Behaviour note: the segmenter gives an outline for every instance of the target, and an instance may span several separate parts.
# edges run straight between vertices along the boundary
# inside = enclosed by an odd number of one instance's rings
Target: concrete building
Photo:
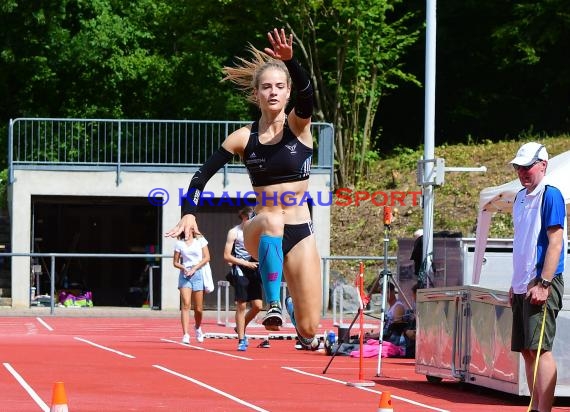
[[[180,215],[180,197],[186,192],[191,176],[232,131],[247,123],[239,122],[72,119],[14,119],[9,124],[9,179],[8,194],[11,225],[11,252],[16,254],[11,261],[11,305],[15,308],[29,307],[31,287],[41,294],[49,293],[52,275],[57,289],[91,290],[95,306],[137,306],[148,297],[148,269],[153,266],[153,299],[157,307],[167,309],[178,308],[177,271],[171,264],[175,240],[164,237],[164,233],[178,222]],[[211,178],[204,191],[213,199],[199,210],[199,225],[210,244],[214,281],[223,280],[228,269],[223,260],[223,249],[227,230],[239,222],[236,212],[250,198],[251,186],[247,172],[237,158]],[[319,251],[324,257],[330,254],[330,196],[333,168],[333,130],[330,124],[317,123],[312,127],[316,143],[309,192],[314,201],[312,212]],[[214,293],[206,297],[206,307],[212,307],[215,303]],[[52,258],[56,263],[52,274]]]

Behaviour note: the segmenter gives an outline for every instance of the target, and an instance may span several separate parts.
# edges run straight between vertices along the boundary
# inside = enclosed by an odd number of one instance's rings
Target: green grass
[[[546,145],[551,158],[570,149],[570,136],[565,135],[557,137],[538,137],[492,143],[488,141],[477,144],[439,145],[435,149],[436,157],[444,158],[446,167],[471,167],[486,166],[488,172],[446,172],[444,185],[434,189],[434,232],[442,231],[461,232],[464,237],[474,237],[475,233],[479,194],[482,189],[511,181],[517,177],[509,163],[523,143],[534,140]],[[364,202],[357,206],[332,206],[331,255],[383,255],[383,244],[382,240],[384,236],[383,207],[374,206],[371,202]],[[352,190],[383,191],[417,191],[422,189],[416,184],[416,163],[423,155],[423,149],[396,149],[394,155],[377,161],[371,168],[365,180]],[[407,205],[398,208],[398,213],[393,222],[390,233],[389,255],[395,256],[397,247],[397,238],[412,237],[414,231],[423,226],[423,212],[420,206]],[[512,238],[512,224],[510,214],[494,216],[491,224],[490,237],[501,238]]]

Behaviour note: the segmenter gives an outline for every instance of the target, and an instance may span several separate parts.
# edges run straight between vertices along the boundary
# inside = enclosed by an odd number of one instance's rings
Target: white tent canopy
[[[499,186],[491,187],[484,189],[480,192],[474,256],[472,279],[472,284],[475,285],[479,284],[480,275],[487,242],[490,224],[492,216],[495,212],[511,212],[514,199],[516,195],[523,187],[518,178],[509,182]],[[563,194],[566,204],[570,203],[570,150],[554,157],[548,161],[547,173],[543,181],[559,188]]]

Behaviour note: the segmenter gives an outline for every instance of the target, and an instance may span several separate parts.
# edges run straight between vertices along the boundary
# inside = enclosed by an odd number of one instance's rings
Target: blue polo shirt
[[[558,188],[549,185],[537,187],[532,193],[527,193],[525,188],[516,195],[513,207],[514,236],[513,245],[513,269],[512,286],[515,294],[526,293],[528,283],[533,279],[541,276],[548,245],[547,228],[552,227],[563,227],[564,246],[561,252],[555,275],[563,272],[566,255],[567,236],[566,223],[566,211],[564,199]]]

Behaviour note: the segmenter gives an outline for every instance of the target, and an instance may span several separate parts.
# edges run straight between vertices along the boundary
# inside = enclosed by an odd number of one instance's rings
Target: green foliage
[[[418,150],[417,150],[400,146],[397,146],[394,150],[394,154],[385,160],[394,162],[394,164],[403,169],[414,169],[417,165],[418,159],[424,155]]]
[[[510,18],[497,26],[493,34],[496,46],[505,52],[503,61],[503,65],[519,64],[528,65],[537,65],[551,52],[553,47],[558,47],[568,39],[570,19],[566,0],[526,0],[513,4]]]
[[[339,186],[354,183],[365,174],[369,164],[370,153],[376,146],[375,141],[380,135],[373,133],[373,121],[377,113],[380,100],[386,90],[394,89],[399,81],[410,81],[418,83],[414,76],[403,70],[401,61],[407,49],[417,41],[419,32],[417,27],[408,27],[414,13],[398,13],[396,9],[402,2],[397,0],[360,0],[356,2],[338,1],[301,1],[283,1],[283,19],[292,29],[316,81],[318,115],[334,124],[336,133],[335,138],[338,165],[337,182]]]
[[[4,126],[11,117],[86,117],[243,120],[257,113],[230,84],[221,84],[221,67],[232,64],[235,56],[244,56],[248,41],[260,48],[267,46],[266,32],[274,27],[285,27],[295,34],[295,53],[314,79],[316,108],[314,120],[332,122],[335,128],[336,187],[356,184],[373,170],[378,147],[417,146],[422,132],[415,133],[412,140],[405,140],[403,129],[411,125],[421,130],[423,110],[412,114],[413,101],[404,100],[401,110],[385,105],[404,88],[421,95],[420,81],[424,68],[425,47],[418,39],[424,34],[424,4],[397,0],[279,0],[275,2],[248,2],[241,0],[60,0],[38,1],[7,0],[0,3],[0,119]],[[570,55],[566,52],[570,29],[570,19],[565,0],[525,0],[517,2],[465,0],[438,4],[438,134],[438,143],[459,141],[471,145],[525,134],[544,136],[569,130],[570,108],[567,97],[570,86]],[[395,144],[383,144],[388,137],[382,122],[393,118],[397,126]],[[5,130],[0,128],[0,155],[6,151]],[[402,157],[403,167],[416,166],[409,157]],[[0,157],[0,167],[5,164],[6,155]]]
[[[444,185],[434,188],[434,231],[460,232],[466,237],[475,236],[480,191],[486,188],[503,184],[517,178],[508,162],[521,145],[520,139],[491,143],[487,141],[481,144],[463,145],[442,145],[435,148],[435,156],[444,158],[447,166],[487,166],[487,173],[446,172]],[[358,206],[332,206],[331,255],[362,255],[381,254],[381,240],[384,232],[382,208],[373,205],[369,202],[363,202]],[[423,155],[423,151],[404,148],[399,148],[392,154],[385,156],[373,165],[370,172],[354,190],[381,191],[421,191],[416,182],[416,163]],[[408,196],[408,205],[400,207],[391,227],[390,240],[405,237],[410,238],[415,230],[423,226],[423,210],[419,205],[413,206]],[[512,214],[508,213],[496,213],[491,220],[489,238],[511,238],[513,234]],[[549,153],[553,157],[569,149],[567,134],[555,137],[527,136],[524,141],[539,141],[547,146]],[[389,255],[394,256],[397,252],[397,245],[391,241],[389,245]]]
[[[0,99],[0,111],[5,119],[13,117],[162,118],[223,119],[244,117],[248,112],[248,105],[239,104],[229,88],[220,85],[221,67],[231,59],[228,51],[244,50],[247,40],[230,34],[239,29],[251,42],[256,36],[250,35],[255,25],[238,26],[236,16],[255,21],[251,14],[264,12],[263,7],[242,7],[234,2],[198,2],[155,0],[124,1],[120,0],[69,1],[62,0],[49,2],[13,2],[0,8],[0,21],[6,29],[0,35],[0,40],[4,46],[0,58],[6,65],[0,72],[0,80],[12,79],[2,83],[2,96],[10,96],[10,100]],[[211,19],[211,15],[224,16],[220,19]]]

